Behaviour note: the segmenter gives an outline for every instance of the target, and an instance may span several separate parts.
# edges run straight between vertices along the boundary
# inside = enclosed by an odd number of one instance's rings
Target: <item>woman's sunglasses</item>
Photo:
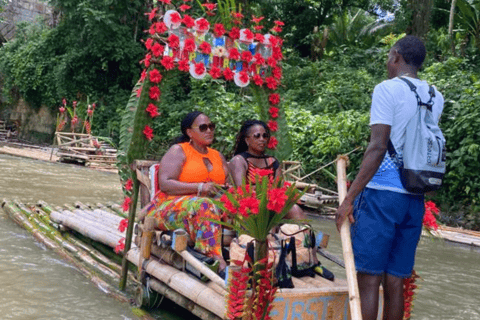
[[[259,137],[263,137],[265,139],[269,139],[270,137],[271,136],[267,133],[262,133],[264,134],[258,133],[256,133],[252,135],[253,138],[258,140],[259,139],[261,138]]]
[[[192,128],[198,128],[201,133],[202,131],[202,133],[207,131],[207,129],[210,129],[210,131],[214,131],[216,126],[214,123],[210,123],[208,124],[203,124],[197,127],[193,127],[192,125]]]

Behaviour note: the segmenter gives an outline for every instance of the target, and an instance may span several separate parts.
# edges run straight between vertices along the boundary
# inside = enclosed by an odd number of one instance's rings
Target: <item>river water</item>
[[[137,319],[128,304],[120,303],[107,296],[82,275],[53,252],[45,249],[26,231],[17,226],[0,209],[0,319]],[[412,319],[480,320],[480,251],[469,247],[453,245],[442,241],[423,237],[418,247],[415,269],[421,277]],[[76,201],[87,203],[104,203],[109,201],[120,202],[122,197],[118,176],[72,165],[56,164],[14,157],[0,154],[0,199],[17,199],[25,203],[34,203],[41,199],[52,205],[71,204]],[[312,225],[331,236],[328,251],[341,255],[340,239],[332,221],[313,217]],[[191,317],[166,304],[163,310],[154,313],[157,319],[190,319]],[[344,278],[345,274],[343,270],[325,259],[321,259],[322,263],[339,277]]]

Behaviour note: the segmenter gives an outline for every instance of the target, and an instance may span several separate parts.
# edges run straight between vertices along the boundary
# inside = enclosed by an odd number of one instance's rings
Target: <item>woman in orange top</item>
[[[159,180],[160,190],[146,209],[147,215],[156,217],[156,228],[165,231],[181,228],[185,229],[195,244],[194,249],[219,261],[221,271],[227,266],[222,256],[221,243],[221,226],[204,218],[220,219],[221,213],[212,201],[211,197],[215,196],[218,191],[218,185],[225,185],[228,169],[225,159],[217,150],[209,148],[214,138],[215,126],[206,115],[197,110],[188,114],[181,123],[182,136],[177,139],[174,144],[163,157],[160,164],[160,173]]]

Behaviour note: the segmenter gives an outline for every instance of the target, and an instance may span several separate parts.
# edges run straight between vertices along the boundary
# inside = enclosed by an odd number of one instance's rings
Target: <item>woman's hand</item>
[[[218,189],[215,184],[211,182],[208,182],[203,184],[199,194],[202,196],[211,197],[215,195],[218,191]]]

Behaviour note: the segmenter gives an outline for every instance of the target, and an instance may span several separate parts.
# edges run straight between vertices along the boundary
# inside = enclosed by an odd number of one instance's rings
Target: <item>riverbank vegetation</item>
[[[446,99],[441,125],[447,141],[447,172],[444,188],[432,197],[441,205],[443,222],[472,229],[480,229],[480,110],[479,62],[480,58],[480,3],[472,0],[397,1],[355,1],[237,0],[246,19],[252,16],[279,17],[285,24],[282,36],[285,40],[281,95],[283,99],[281,111],[286,113],[292,148],[289,158],[302,161],[307,173],[331,161],[340,153],[346,153],[359,146],[365,148],[369,135],[369,109],[374,86],[386,78],[385,62],[389,47],[405,33],[418,35],[426,41],[428,57],[419,76],[438,87]],[[118,142],[121,120],[132,89],[139,78],[144,50],[142,40],[147,23],[144,13],[149,10],[149,2],[137,0],[132,1],[56,0],[50,2],[60,14],[58,25],[51,29],[40,22],[20,25],[16,38],[4,44],[0,51],[0,70],[3,76],[3,96],[12,98],[16,92],[32,106],[51,106],[52,113],[57,112],[63,98],[79,101],[79,108],[86,109],[87,101],[98,101],[93,128],[93,134],[111,137]],[[240,91],[229,84],[207,77],[203,80],[196,80],[182,73],[173,72],[163,85],[161,115],[154,122],[155,137],[149,147],[151,155],[161,153],[178,132],[178,124],[185,114],[197,107],[214,118],[218,128],[216,146],[227,155],[231,153],[235,134],[243,120],[256,116],[250,91]],[[319,184],[334,185],[333,171],[323,170],[313,177]],[[354,176],[361,160],[362,150],[351,155],[350,178]]]

